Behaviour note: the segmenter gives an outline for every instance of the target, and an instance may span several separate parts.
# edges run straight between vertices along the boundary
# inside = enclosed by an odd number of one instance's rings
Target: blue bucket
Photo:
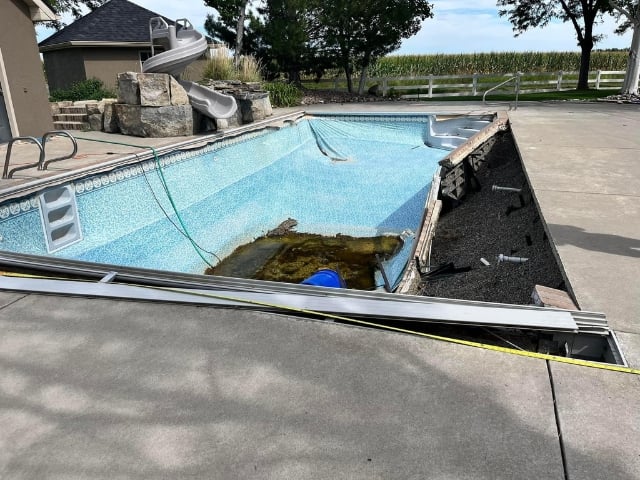
[[[301,282],[301,284],[320,286],[326,287],[339,288],[346,288],[346,284],[345,282],[339,273],[331,269],[319,269],[313,274]]]

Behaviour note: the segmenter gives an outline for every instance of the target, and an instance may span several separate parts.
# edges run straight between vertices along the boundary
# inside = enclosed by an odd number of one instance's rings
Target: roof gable
[[[111,42],[116,43],[149,42],[149,20],[160,15],[137,5],[127,0],[111,0],[39,43],[39,47],[48,47],[61,44],[67,45],[71,42]],[[172,20],[162,17],[170,24],[175,24]]]

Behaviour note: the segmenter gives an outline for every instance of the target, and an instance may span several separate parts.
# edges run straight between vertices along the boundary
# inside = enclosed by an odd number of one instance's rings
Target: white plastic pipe
[[[502,262],[521,263],[528,261],[528,258],[522,257],[518,257],[508,256],[501,254],[500,253],[497,257],[498,263]]]
[[[492,185],[492,191],[496,192],[497,191],[501,191],[519,193],[521,192],[521,188],[505,187],[500,186],[496,185]]]

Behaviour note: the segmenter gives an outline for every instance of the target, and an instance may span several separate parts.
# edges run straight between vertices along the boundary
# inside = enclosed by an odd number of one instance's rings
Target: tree
[[[608,0],[497,0],[497,7],[505,7],[498,12],[502,16],[507,16],[512,25],[516,36],[533,27],[544,27],[553,19],[559,19],[565,22],[570,22],[574,28],[581,53],[578,86],[578,90],[588,89],[588,76],[591,52],[595,43],[601,38],[593,33],[593,29],[596,22],[603,13],[611,12],[612,8]]]
[[[234,51],[234,60],[237,67],[245,42],[245,23],[253,18],[251,13],[248,10],[251,4],[251,0],[205,0],[204,4],[209,7],[213,8],[219,13],[217,18],[210,14],[206,16],[205,29],[209,35],[215,39],[219,39],[230,45],[233,45]],[[234,37],[235,41],[231,42],[229,37]]]
[[[618,33],[623,33],[629,28],[633,28],[633,34],[625,76],[621,92],[623,94],[637,94],[640,74],[640,1],[634,2],[630,0],[625,1],[621,0],[610,0],[610,3],[613,8],[620,16],[625,18],[625,22],[615,31]]]
[[[265,45],[265,50],[261,57],[266,64],[274,62],[280,70],[286,72],[289,82],[294,83],[300,83],[300,71],[309,69],[314,55],[314,49],[310,34],[310,18],[307,0],[267,0],[266,5],[260,12],[263,16],[264,22],[262,33],[262,39]]]
[[[80,18],[85,14],[83,11],[83,7],[87,8],[92,11],[100,6],[108,0],[44,0],[44,3],[58,14],[69,13],[76,19]],[[53,21],[51,22],[44,22],[45,25],[59,30],[67,25],[60,21]]]
[[[322,35],[324,52],[330,52],[337,58],[337,62],[346,74],[348,91],[353,92],[352,75],[356,67],[360,70],[359,94],[363,93],[367,67],[378,58],[399,48],[402,39],[412,36],[420,29],[422,21],[432,16],[432,6],[425,0],[332,0],[324,1],[320,0],[314,10]]]

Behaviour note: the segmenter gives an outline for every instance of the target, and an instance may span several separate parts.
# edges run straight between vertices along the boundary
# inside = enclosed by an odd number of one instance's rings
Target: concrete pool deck
[[[409,336],[273,314],[216,308],[0,292],[0,478],[345,478],[594,479],[640,479],[640,377],[498,353]],[[552,241],[581,309],[605,311],[631,365],[640,368],[639,282],[640,262],[640,108],[613,104],[527,103],[509,114],[516,143]],[[398,103],[327,105],[308,110],[458,112],[488,110],[479,105]],[[93,143],[79,153],[106,155],[103,145]]]

